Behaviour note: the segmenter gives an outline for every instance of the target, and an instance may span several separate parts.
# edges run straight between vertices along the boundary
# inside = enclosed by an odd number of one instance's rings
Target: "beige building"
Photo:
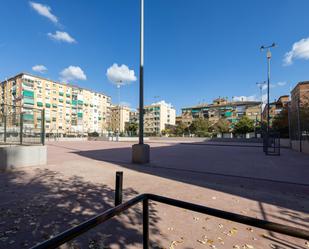
[[[21,73],[2,82],[0,89],[1,93],[0,98],[1,103],[20,107],[23,113],[24,123],[35,128],[41,124],[41,118],[37,111],[32,111],[45,109],[45,128],[46,134],[60,134],[64,135],[75,134],[84,134],[93,132],[97,132],[101,134],[107,132],[107,128],[109,127],[111,98],[105,94],[88,90],[77,86],[61,83],[26,73]]]
[[[116,132],[125,132],[126,122],[127,124],[130,120],[130,117],[131,111],[129,107],[125,106],[118,105],[116,106],[112,106],[111,109],[111,131]]]
[[[176,110],[169,104],[164,101],[159,101],[161,102],[154,103],[148,106],[144,107],[145,111],[144,118],[144,133],[147,134],[159,134],[168,126],[175,125],[176,121]]]
[[[251,119],[255,121],[260,121],[261,117],[261,102],[257,101],[230,101],[226,98],[220,98],[215,99],[210,105],[206,103],[195,106],[182,108],[182,120],[186,125],[190,125],[194,119],[201,118],[209,120],[213,124],[217,122],[221,119],[225,119],[230,122],[232,127],[237,123],[242,116],[246,116]]]
[[[303,81],[305,82],[300,82],[295,86],[291,92],[291,108],[294,110],[296,110],[298,105],[298,103],[300,107],[305,106],[309,104],[309,81]]]

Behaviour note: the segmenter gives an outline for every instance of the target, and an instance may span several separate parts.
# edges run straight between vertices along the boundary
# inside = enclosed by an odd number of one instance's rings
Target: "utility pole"
[[[262,126],[263,114],[263,93],[262,95],[263,91],[263,86],[266,85],[266,81],[262,81],[264,82],[257,82],[256,84],[259,88],[260,89],[261,105],[261,109],[260,122]]]
[[[261,46],[260,50],[262,51],[266,49],[267,51],[267,134],[269,134],[270,124],[270,116],[269,111],[270,107],[269,103],[270,95],[270,67],[271,53],[270,49],[276,47],[276,44],[274,43],[270,44],[272,45],[266,46]]]
[[[132,146],[132,162],[135,163],[148,163],[150,160],[150,146],[146,144],[144,144],[144,0],[140,0],[140,71],[139,80],[140,78],[139,87],[139,143]]]

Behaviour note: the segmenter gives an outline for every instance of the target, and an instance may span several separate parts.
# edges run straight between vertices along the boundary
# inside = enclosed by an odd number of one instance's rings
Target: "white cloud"
[[[32,70],[36,72],[42,73],[46,73],[46,72],[48,69],[43,65],[36,65],[32,67]]]
[[[303,59],[308,60],[309,58],[309,38],[304,38],[299,41],[294,43],[291,50],[285,54],[283,61],[285,66],[291,65],[295,59]]]
[[[106,77],[112,82],[117,85],[122,85],[135,81],[137,79],[135,75],[134,70],[131,70],[125,65],[118,66],[118,64],[114,63],[112,66],[107,69]]]
[[[284,86],[288,83],[286,82],[277,82],[277,85],[280,86]]]
[[[49,6],[34,2],[32,2],[30,1],[29,3],[32,8],[39,14],[47,18],[51,21],[56,24],[58,23],[58,19],[55,15],[51,13],[51,8]]]
[[[252,96],[234,96],[233,99],[235,101],[258,101],[256,96],[254,95],[250,95]]]
[[[54,40],[59,41],[70,43],[76,43],[76,40],[72,37],[66,32],[58,31],[57,30],[54,34],[50,33],[47,34],[50,38]]]
[[[87,78],[84,72],[80,67],[76,66],[70,66],[64,69],[64,70],[60,72],[60,80],[64,82],[66,82],[78,80],[86,80]]]
[[[121,106],[131,107],[131,103],[125,101],[121,101],[120,103],[120,107]]]
[[[270,88],[272,88],[281,87],[286,85],[286,82],[285,81],[282,81],[278,82],[274,84],[270,84]],[[262,90],[267,90],[268,86],[267,88],[267,84],[265,84],[262,86]]]

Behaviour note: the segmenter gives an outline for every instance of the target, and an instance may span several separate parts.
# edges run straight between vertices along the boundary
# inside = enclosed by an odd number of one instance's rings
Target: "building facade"
[[[125,106],[117,105],[111,107],[111,131],[117,133],[122,132],[120,133],[125,132],[126,122],[127,124],[130,120],[130,115],[131,111],[129,107]]]
[[[144,116],[144,133],[149,135],[153,134],[157,135],[162,133],[161,132],[169,126],[174,126],[176,123],[176,110],[169,104],[164,101],[159,101],[161,102],[154,103],[148,106],[143,107],[145,111]]]
[[[105,94],[92,91],[76,86],[61,83],[26,73],[22,73],[2,82],[0,89],[1,103],[14,106],[20,107],[26,123],[35,127],[40,124],[40,117],[30,110],[40,110],[45,109],[45,128],[46,134],[58,134],[62,135],[77,134],[84,134],[94,132],[105,133],[110,125],[110,114],[111,98]]]
[[[300,106],[304,106],[309,104],[309,81],[305,81],[303,82],[299,82],[294,88],[291,92],[291,108],[294,110],[296,110],[299,103]]]
[[[191,107],[182,108],[182,122],[186,124],[186,125],[190,125],[194,119],[201,118],[209,120],[213,124],[221,119],[225,119],[229,121],[232,126],[239,121],[242,116],[246,116],[251,119],[255,121],[260,121],[261,117],[261,102],[257,101],[230,101],[226,98],[219,98],[214,100],[210,105],[206,103]]]
[[[290,100],[289,99],[289,95],[284,95],[277,98],[279,99],[275,101],[270,103],[269,106],[270,124],[271,125],[275,117],[280,114],[283,109],[287,107]],[[263,117],[263,121],[267,122],[268,109],[268,105],[266,104],[263,110],[262,117]]]

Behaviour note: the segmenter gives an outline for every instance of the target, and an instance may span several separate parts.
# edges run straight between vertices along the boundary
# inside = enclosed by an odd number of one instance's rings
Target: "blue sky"
[[[162,99],[173,104],[179,113],[181,107],[194,105],[203,101],[208,102],[219,96],[229,97],[236,96],[259,97],[259,91],[255,83],[266,80],[266,54],[259,50],[260,45],[275,42],[279,45],[273,51],[271,100],[283,94],[288,94],[291,88],[299,81],[309,80],[308,70],[309,62],[309,17],[307,13],[309,8],[309,0],[234,0],[145,0],[145,104]],[[115,63],[124,64],[134,71],[138,79],[139,59],[139,0],[77,0],[73,1],[39,0],[28,1],[24,0],[1,0],[0,43],[0,79],[3,80],[22,71],[40,75],[54,80],[65,79],[72,83],[95,90],[104,92],[113,97],[114,102],[118,101],[116,87],[107,78],[105,71]],[[138,80],[130,84],[120,88],[120,101],[130,103],[132,108],[138,106]],[[31,70],[36,64],[47,68],[43,74]]]

